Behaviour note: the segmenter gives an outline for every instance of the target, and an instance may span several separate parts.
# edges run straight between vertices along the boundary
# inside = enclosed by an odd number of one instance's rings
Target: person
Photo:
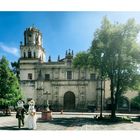
[[[24,101],[20,99],[19,100],[17,103],[17,107],[18,105],[16,112],[17,110],[16,115],[17,120],[18,118],[18,127],[21,128],[21,122],[23,127],[24,125],[24,121],[25,115],[24,117],[25,111],[27,114],[27,112],[24,107]]]
[[[28,124],[28,129],[33,130],[31,129],[36,129],[37,128],[36,121],[36,111],[34,105],[35,107],[35,102],[36,101],[33,100],[29,101],[28,105],[29,103],[28,114],[28,120],[27,118]]]

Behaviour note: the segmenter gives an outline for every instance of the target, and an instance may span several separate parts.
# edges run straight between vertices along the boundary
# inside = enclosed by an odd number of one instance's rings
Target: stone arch
[[[75,108],[75,94],[73,92],[69,91],[65,93],[64,96],[64,105],[63,103],[64,107],[63,105],[64,109],[65,110],[74,110]]]
[[[121,96],[118,100],[117,110],[125,110],[126,111],[127,109],[127,112],[130,108],[130,102],[128,98],[124,96]],[[111,98],[107,98],[106,101],[106,108],[107,110],[111,110]]]
[[[28,58],[32,58],[32,52],[30,48],[28,50]]]
[[[121,96],[118,101],[118,107],[117,105],[118,110],[129,110],[130,103],[128,98],[124,96]]]

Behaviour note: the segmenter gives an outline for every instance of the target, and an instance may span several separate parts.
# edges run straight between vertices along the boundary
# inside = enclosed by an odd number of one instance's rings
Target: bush
[[[140,96],[138,96],[134,97],[131,101],[131,107],[132,109],[136,109],[139,110],[140,108]]]

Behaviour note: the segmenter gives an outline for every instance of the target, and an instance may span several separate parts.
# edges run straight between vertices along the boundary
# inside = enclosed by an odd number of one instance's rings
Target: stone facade
[[[53,108],[58,109],[62,108],[66,110],[85,110],[89,107],[94,107],[98,110],[100,108],[101,94],[101,81],[98,80],[98,76],[94,69],[75,69],[72,67],[73,55],[73,51],[70,50],[66,51],[65,58],[61,59],[58,55],[58,60],[55,62],[51,61],[51,57],[50,56],[48,62],[45,61],[45,51],[42,45],[42,35],[40,31],[34,27],[30,27],[25,30],[24,35],[24,45],[21,41],[20,48],[21,56],[19,60],[20,64],[20,77],[21,87],[24,97],[25,103],[32,97],[36,102],[36,106],[41,106],[46,105],[47,101]],[[103,81],[103,86],[102,84],[103,90],[103,105],[105,108],[107,103],[106,101],[110,96],[110,88],[109,90],[110,85],[109,81]]]

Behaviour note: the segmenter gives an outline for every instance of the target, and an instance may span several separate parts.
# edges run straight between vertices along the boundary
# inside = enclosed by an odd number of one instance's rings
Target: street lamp
[[[101,78],[101,101],[100,99],[101,103],[100,114],[100,118],[104,117],[102,115],[103,106],[102,101],[102,87],[103,89],[102,84],[102,72],[103,74],[102,65],[102,59],[104,55],[104,53],[101,53],[101,65],[100,63],[101,68],[100,66],[101,75],[100,80]]]

